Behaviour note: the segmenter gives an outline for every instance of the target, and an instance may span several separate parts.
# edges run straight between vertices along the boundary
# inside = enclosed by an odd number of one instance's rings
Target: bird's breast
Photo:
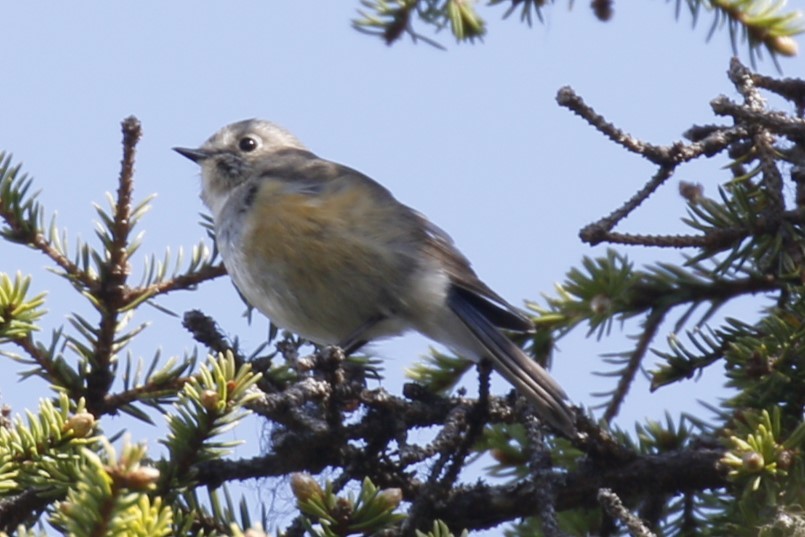
[[[265,185],[257,189],[245,188],[240,197],[231,198],[216,220],[216,231],[220,250],[227,268],[235,284],[248,301],[278,325],[319,343],[328,344],[340,343],[373,318],[396,318],[404,311],[412,279],[417,269],[415,252],[401,238],[403,231],[382,217],[384,212],[369,200],[348,189],[341,189],[335,194],[310,195],[285,191]],[[384,325],[389,333],[402,331],[401,323],[390,322]]]

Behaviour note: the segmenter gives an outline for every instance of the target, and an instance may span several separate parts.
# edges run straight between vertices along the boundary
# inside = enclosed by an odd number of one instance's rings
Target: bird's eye
[[[250,136],[246,136],[241,138],[238,144],[240,150],[244,152],[250,152],[254,150],[259,146],[257,140]]]

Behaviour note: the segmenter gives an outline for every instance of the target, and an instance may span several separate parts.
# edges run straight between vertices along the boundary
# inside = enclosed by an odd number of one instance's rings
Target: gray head
[[[198,149],[175,147],[175,151],[199,164],[202,169],[202,199],[215,213],[225,200],[229,192],[238,185],[253,176],[258,163],[283,150],[306,150],[303,144],[292,134],[278,125],[265,120],[249,119],[225,126],[213,135]]]

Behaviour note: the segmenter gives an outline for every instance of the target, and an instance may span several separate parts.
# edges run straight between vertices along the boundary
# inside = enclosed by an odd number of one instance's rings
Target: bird
[[[318,157],[289,131],[270,121],[250,119],[224,126],[198,148],[174,147],[175,151],[201,166],[201,199],[212,213],[217,247],[233,283],[246,301],[277,325],[319,345],[339,345],[348,355],[369,342],[414,330],[475,362],[485,360],[533,404],[537,417],[570,439],[576,434],[575,419],[565,392],[547,371],[508,338],[503,331],[533,332],[533,321],[481,281],[448,234],[417,211],[398,201],[386,187],[351,167]]]

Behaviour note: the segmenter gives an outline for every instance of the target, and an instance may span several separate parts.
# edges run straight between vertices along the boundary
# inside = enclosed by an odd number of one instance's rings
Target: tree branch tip
[[[141,123],[137,117],[132,115],[123,119],[121,123],[122,128],[124,133],[141,133],[142,127]]]
[[[577,93],[569,86],[562,86],[557,92],[556,99],[558,104],[562,106],[569,106],[580,99]]]
[[[121,123],[121,128],[123,135],[123,143],[125,148],[133,148],[138,143],[142,136],[142,126],[140,121],[134,116],[132,115],[125,118]]]

